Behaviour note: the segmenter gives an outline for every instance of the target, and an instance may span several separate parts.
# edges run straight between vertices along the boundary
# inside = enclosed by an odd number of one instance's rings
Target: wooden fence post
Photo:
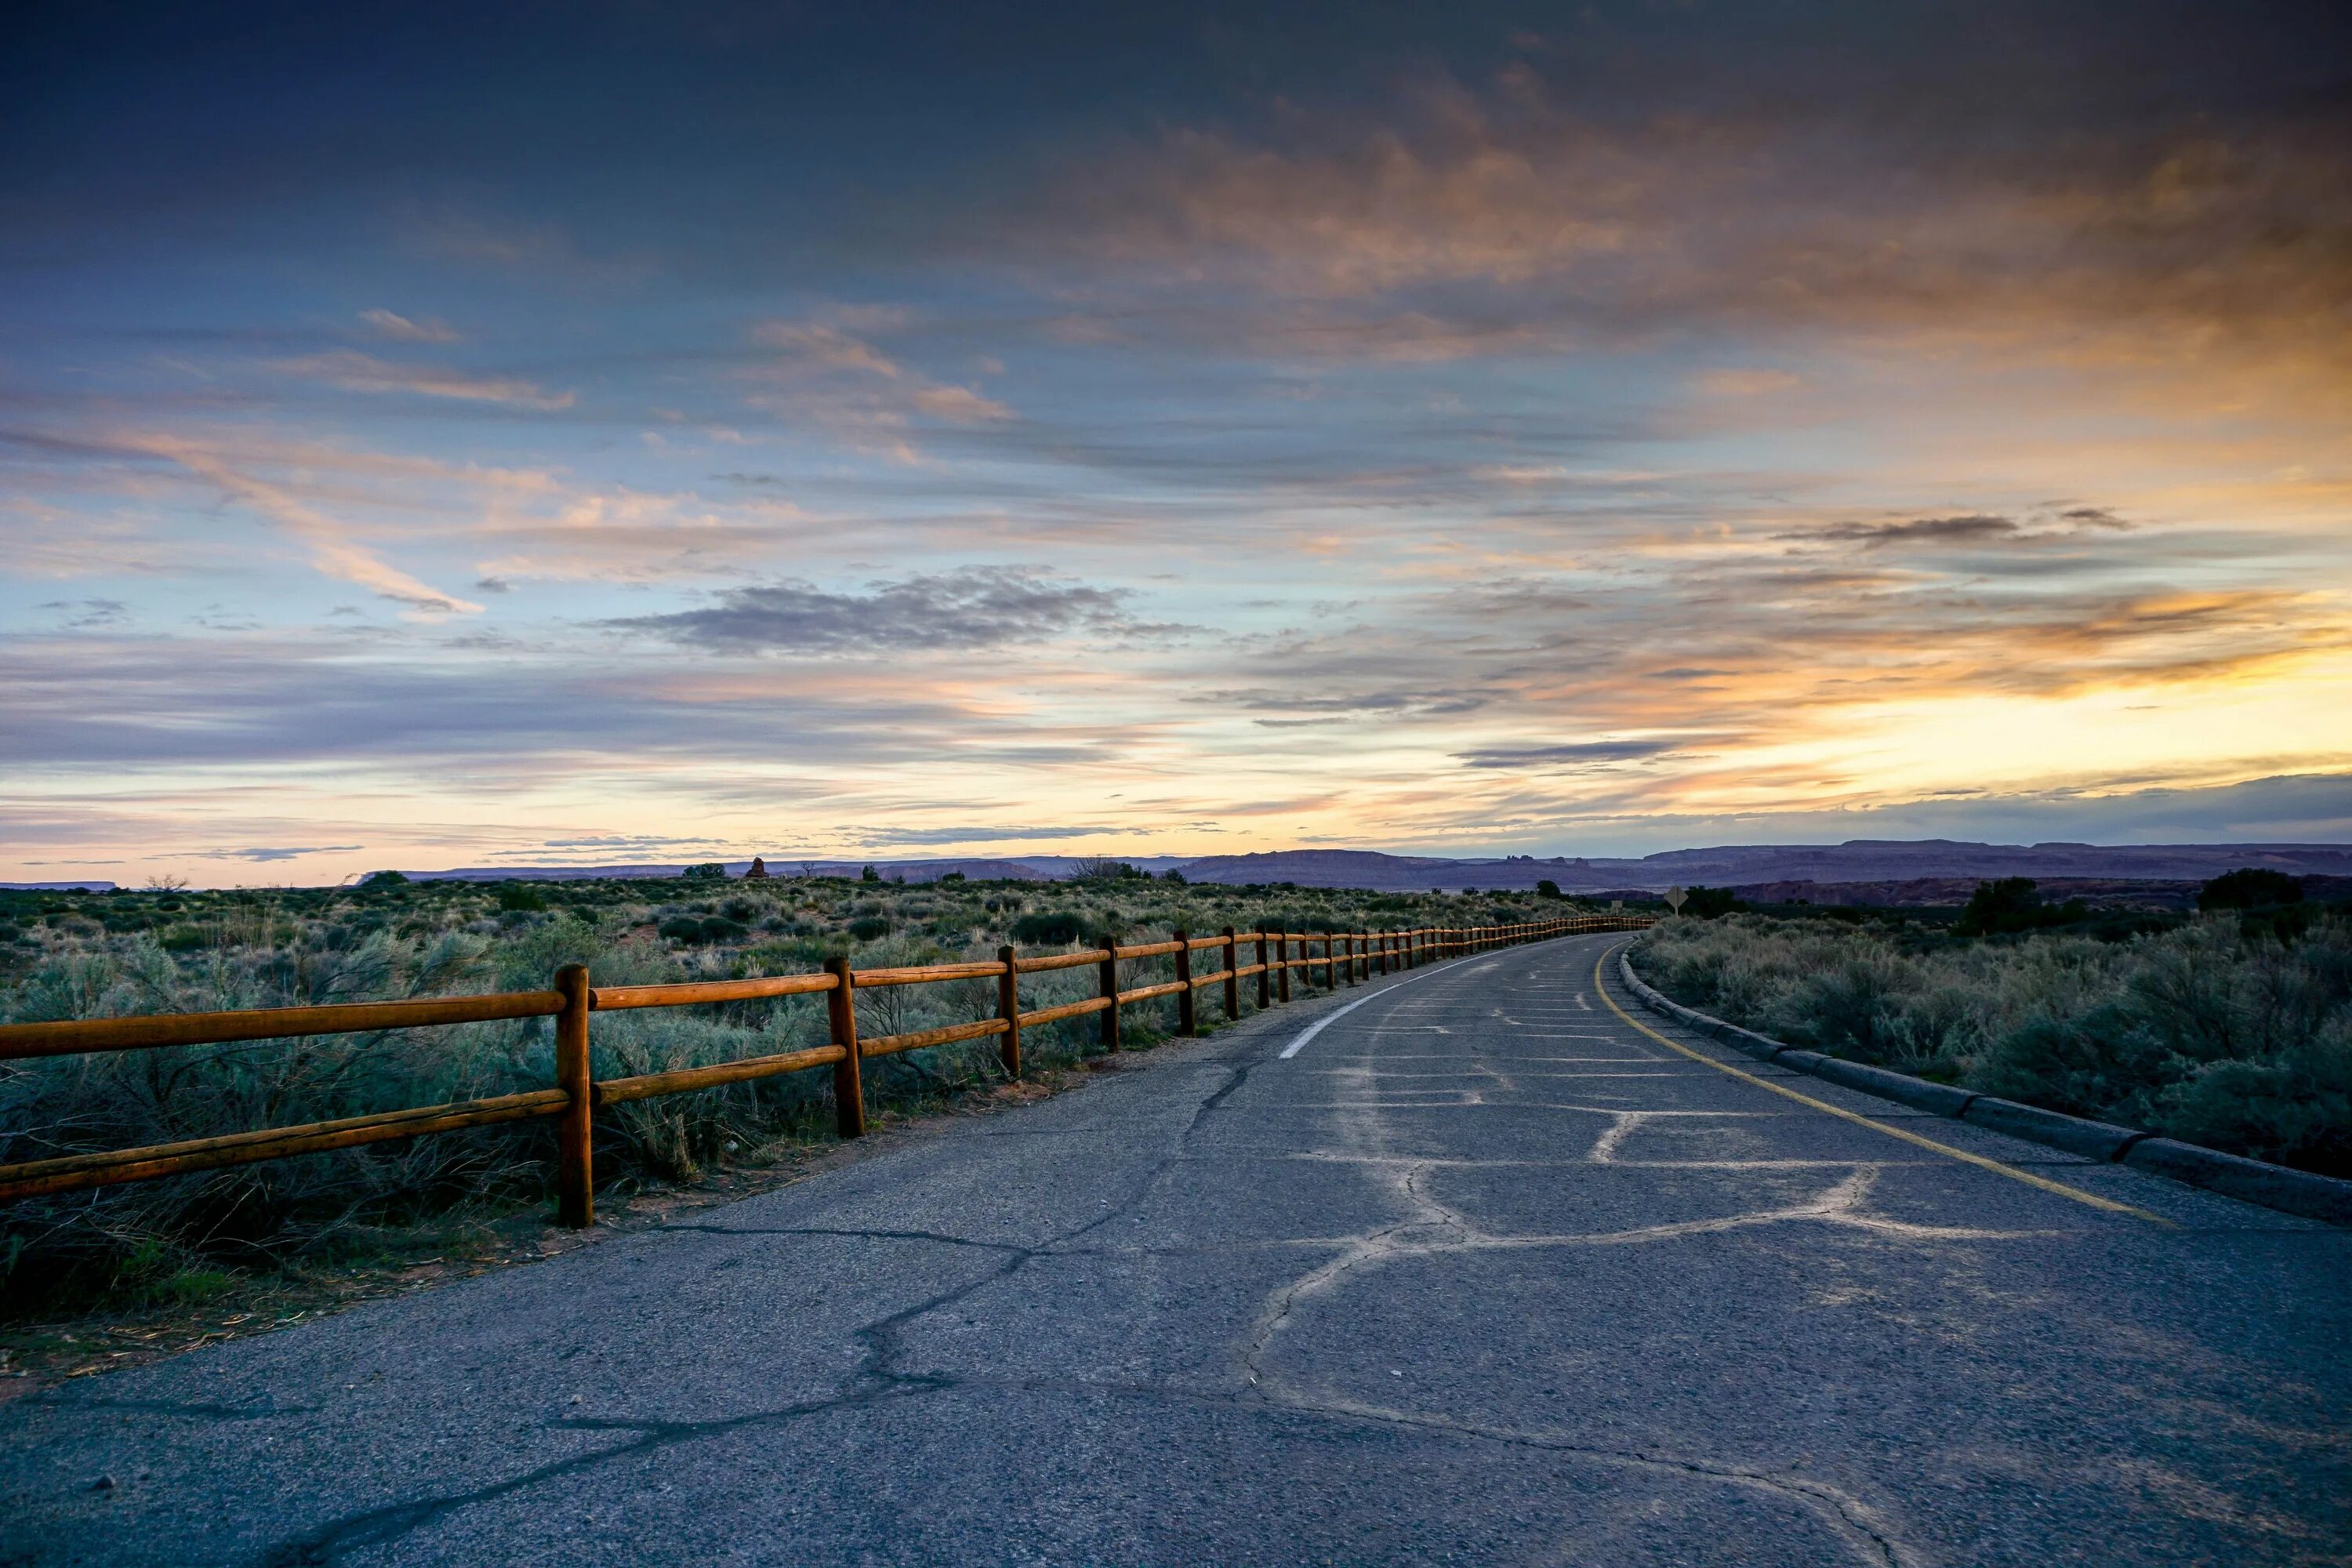
[[[1177,994],[1178,1008],[1178,1034],[1189,1037],[1198,1036],[1196,995],[1192,984],[1192,968],[1189,931],[1179,927],[1172,934],[1178,945],[1173,956],[1177,981],[1182,987]]]
[[[1239,947],[1236,928],[1230,925],[1223,928],[1223,967],[1226,973],[1223,986],[1223,1004],[1228,1023],[1239,1021],[1241,1008],[1238,970]]]
[[[1115,939],[1106,935],[1103,944],[1106,955],[1099,964],[1100,994],[1108,999],[1108,1005],[1102,1010],[1101,1042],[1104,1051],[1116,1055],[1121,1048],[1118,994],[1118,946]]]
[[[1291,970],[1289,959],[1289,933],[1284,932],[1276,935],[1276,948],[1278,968],[1278,991],[1280,1003],[1286,1005],[1291,1001]]]
[[[999,978],[998,998],[1000,1016],[1006,1025],[1001,1039],[1000,1057],[1009,1079],[1019,1079],[1023,1071],[1019,1014],[1018,980],[1015,947],[1006,944],[999,949],[999,960],[1004,964],[1004,972]]]
[[[1262,927],[1255,932],[1255,952],[1259,972],[1256,977],[1256,1006],[1261,1011],[1267,1010],[1272,1005],[1274,976],[1270,963],[1270,952],[1267,931]]]
[[[559,1220],[573,1229],[593,1226],[593,1089],[590,1056],[589,1017],[592,997],[587,967],[575,963],[562,966],[555,974],[554,988],[563,1000],[555,1026],[555,1068],[557,1085],[571,1098],[558,1122]]]
[[[1323,934],[1323,957],[1324,984],[1327,990],[1336,990],[1339,984],[1337,965],[1337,936],[1328,931]]]
[[[836,985],[827,993],[828,1012],[833,1042],[845,1048],[845,1058],[835,1065],[834,1075],[837,1135],[845,1140],[862,1136],[866,1128],[862,1095],[862,1069],[855,1007],[853,971],[846,954],[828,958],[823,967],[835,977]]]

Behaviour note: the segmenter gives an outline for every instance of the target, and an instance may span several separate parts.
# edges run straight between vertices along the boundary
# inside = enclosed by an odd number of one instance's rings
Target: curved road
[[[1029,1109],[897,1133],[845,1167],[671,1226],[130,1373],[81,1381],[0,1410],[0,1563],[1255,1563],[1402,1562],[1675,1564],[2249,1563],[2352,1562],[2351,1236],[1798,1079],[1619,1012],[1598,971],[1611,936],[1510,949],[1268,1014]]]

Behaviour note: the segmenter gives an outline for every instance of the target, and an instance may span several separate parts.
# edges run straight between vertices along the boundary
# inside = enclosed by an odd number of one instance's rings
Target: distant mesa
[[[2079,844],[1999,845],[1936,839],[1916,841],[1858,840],[1834,845],[1731,846],[1673,850],[1641,858],[1585,857],[1458,858],[1341,849],[1304,849],[1187,859],[1174,857],[1118,857],[1154,876],[1177,868],[1190,883],[1278,884],[1390,891],[1535,891],[1544,881],[1583,897],[1654,894],[1674,885],[1732,889],[1751,900],[1761,890],[1779,900],[1807,897],[1806,889],[1849,888],[1906,902],[1921,898],[1964,900],[1978,880],[2025,876],[2053,885],[2071,879],[2085,882],[2204,881],[2243,868],[2260,868],[2291,877],[2352,877],[2352,845],[2252,844],[2095,846]],[[938,858],[873,862],[879,880],[922,884],[957,874],[969,881],[1065,879],[1099,858],[1042,856],[1022,859]],[[694,868],[711,875],[708,862],[700,868],[672,865],[509,867],[409,872],[411,879],[471,880],[677,878]],[[795,875],[856,879],[868,862],[779,858]],[[728,877],[775,877],[761,858],[723,866]]]

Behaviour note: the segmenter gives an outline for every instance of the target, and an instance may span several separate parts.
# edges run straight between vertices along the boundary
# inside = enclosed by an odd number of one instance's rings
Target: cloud
[[[1986,542],[2018,538],[2023,531],[2014,519],[1990,514],[1968,514],[1884,523],[1840,523],[1805,534],[1783,534],[1777,537],[1857,542],[1868,550],[1909,543],[1941,544]]]
[[[1522,73],[1481,88],[1440,76],[1390,98],[1288,101],[1259,129],[1177,127],[1149,144],[1089,151],[1034,208],[1009,207],[994,242],[1017,259],[1083,276],[1092,308],[1070,316],[1064,335],[1129,335],[1162,304],[1199,304],[1219,317],[1191,329],[1198,342],[1297,344],[1312,335],[1325,357],[1391,358],[1403,321],[1433,356],[1579,352],[1727,331],[1900,347],[1931,343],[2011,360],[2116,368],[2206,408],[2240,406],[2250,395],[2312,420],[2352,399],[2352,321],[2339,308],[2352,215],[2336,197],[2352,174],[2341,109],[2212,120],[2151,114],[2021,137],[1948,97],[1895,106],[1872,94],[1822,94],[1801,103],[1759,91],[1725,93],[1701,110],[1634,106]],[[1730,369],[1701,376],[1700,391],[1745,397],[1786,388],[1778,373]]]
[[[312,855],[357,851],[366,847],[360,843],[324,846],[284,847],[254,847],[184,851],[199,858],[240,860],[257,862],[282,861]]]
[[[1668,754],[1689,742],[1683,741],[1651,741],[1625,740],[1586,742],[1541,746],[1487,749],[1461,753],[1457,759],[1468,767],[1486,769],[1520,769],[1551,767],[1575,767],[1647,759]]]
[[[827,429],[857,449],[877,452],[911,465],[923,461],[909,434],[919,421],[967,427],[1010,422],[1016,416],[1011,407],[970,387],[936,381],[903,364],[852,328],[870,332],[902,328],[905,313],[870,307],[832,310],[817,320],[760,321],[750,330],[753,343],[777,353],[745,374],[764,385],[748,399],[751,405],[791,420]]]
[[[1802,384],[1801,378],[1788,372],[1759,368],[1722,368],[1703,373],[1695,381],[1700,391],[1717,396],[1740,398],[1756,397],[1795,389]]]
[[[368,588],[381,595],[429,613],[480,613],[482,605],[438,591],[385,562],[352,538],[347,525],[274,483],[246,470],[228,457],[194,440],[165,435],[121,437],[123,447],[168,459],[279,523],[305,543],[317,568],[327,574]]]
[[[350,392],[412,395],[554,411],[572,407],[577,398],[571,391],[553,395],[527,381],[512,377],[479,376],[441,367],[399,364],[355,351],[344,350],[269,362],[270,368],[287,375],[323,382]]]
[[[67,629],[79,631],[118,629],[131,621],[129,606],[121,601],[109,598],[90,598],[78,601],[59,600],[43,602],[38,608],[61,612]]]
[[[1013,418],[1013,411],[1003,404],[960,386],[942,386],[919,388],[912,394],[911,402],[922,412],[953,423],[965,424]]]
[[[2090,531],[2126,531],[2134,526],[2109,509],[2074,506],[2056,513],[2057,521],[2066,526],[2032,528],[2010,515],[1972,513],[1889,521],[1843,521],[1818,528],[1778,532],[1771,537],[1789,541],[1855,543],[1866,551],[1902,546],[1962,546],[2007,542],[2033,542],[2070,539]]]
[[[460,334],[446,322],[436,318],[411,319],[383,308],[371,308],[361,311],[358,318],[383,337],[395,341],[414,342],[449,343],[460,341]]]
[[[1164,634],[1177,628],[1139,625],[1124,608],[1129,592],[1072,584],[1041,572],[1013,568],[976,568],[954,574],[928,574],[871,584],[864,594],[827,592],[799,581],[727,590],[710,608],[607,621],[607,626],[656,636],[714,652],[830,654],[916,650],[962,650],[1047,641],[1071,635],[1125,637]]]

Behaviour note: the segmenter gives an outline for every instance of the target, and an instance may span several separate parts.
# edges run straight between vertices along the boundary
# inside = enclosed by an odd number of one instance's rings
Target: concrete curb
[[[2340,1226],[2352,1226],[2352,1183],[2202,1148],[2135,1130],[2078,1118],[1791,1047],[1675,1003],[1640,979],[1632,967],[1629,949],[1620,953],[1620,973],[1629,990],[1652,1011],[1751,1057],[1916,1109],[2102,1162],[2121,1163],[2255,1205]]]

